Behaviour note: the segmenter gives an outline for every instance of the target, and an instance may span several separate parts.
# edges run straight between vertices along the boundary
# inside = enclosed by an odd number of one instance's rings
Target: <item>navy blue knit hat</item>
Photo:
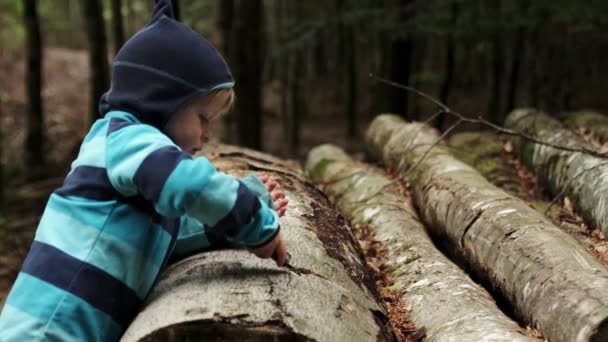
[[[137,116],[139,120],[162,130],[172,114],[199,96],[213,90],[233,87],[234,83],[231,73],[225,61],[212,44],[188,27],[174,20],[170,0],[161,0],[157,2],[151,21],[127,41],[117,54],[112,65],[112,79],[111,88],[101,97],[99,109],[102,116],[113,110],[123,110]]]

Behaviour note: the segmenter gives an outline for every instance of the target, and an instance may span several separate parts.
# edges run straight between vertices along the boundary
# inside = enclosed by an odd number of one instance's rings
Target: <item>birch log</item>
[[[514,311],[520,319],[539,328],[552,341],[608,341],[608,271],[583,249],[576,241],[522,201],[495,187],[472,168],[452,157],[445,147],[437,143],[439,136],[436,131],[419,123],[407,124],[397,116],[383,115],[374,120],[367,132],[367,140],[372,152],[389,166],[408,178],[413,187],[416,204],[420,208],[421,216],[438,238],[448,240],[458,249],[476,273],[487,280],[513,305]]]
[[[164,273],[142,310],[123,336],[122,341],[173,341],[180,340],[244,341],[390,341],[395,337],[389,328],[371,272],[364,261],[362,252],[352,233],[321,193],[303,180],[301,173],[279,160],[260,153],[228,146],[214,146],[207,154],[218,168],[236,176],[243,176],[252,171],[269,175],[281,185],[290,203],[286,214],[281,220],[281,230],[291,255],[291,268],[279,268],[270,259],[262,260],[243,250],[228,250],[202,253],[183,260],[169,267]]]
[[[386,270],[394,282],[391,288],[402,292],[416,327],[426,331],[426,341],[448,342],[475,341],[539,341],[523,334],[523,330],[502,312],[488,293],[469,278],[466,274],[435,248],[418,217],[411,201],[391,179],[377,170],[352,160],[340,149],[330,144],[314,148],[309,154],[306,169],[311,179],[323,189],[351,223],[369,227],[388,250]]]
[[[562,118],[565,124],[569,127],[575,129],[585,129],[592,133],[602,144],[608,142],[608,116],[597,112],[587,110],[587,111],[570,112],[563,115]]]
[[[565,188],[565,194],[573,203],[577,211],[590,225],[601,229],[608,236],[608,159],[603,159],[587,154],[561,150],[545,145],[540,145],[524,139],[517,140],[520,158],[524,164],[533,169],[554,195],[560,194]],[[509,114],[505,122],[508,128],[524,132],[541,140],[557,145],[594,150],[594,147],[587,143],[581,136],[566,128],[559,122],[545,114],[532,110],[525,109],[515,111]]]
[[[473,167],[490,182],[517,197],[524,200],[528,205],[549,218],[552,222],[577,240],[587,250],[603,264],[608,266],[608,255],[603,254],[608,245],[608,241],[602,240],[597,237],[583,225],[579,217],[566,206],[558,204],[551,205],[550,201],[541,193],[541,189],[534,187],[530,187],[530,181],[522,181],[519,174],[522,170],[512,162],[514,155],[505,151],[502,141],[497,134],[489,132],[465,132],[455,134],[448,139],[450,150],[456,157]],[[522,176],[526,178],[530,176]]]
[[[551,204],[536,194],[531,193],[531,189],[525,186],[529,185],[521,182],[517,170],[512,163],[507,160],[513,156],[504,151],[504,146],[497,133],[487,132],[463,132],[452,135],[448,140],[448,144],[450,151],[455,157],[473,167],[492,184],[523,200],[539,212],[544,214]],[[556,224],[560,222],[561,211],[559,205],[553,205],[546,215]]]

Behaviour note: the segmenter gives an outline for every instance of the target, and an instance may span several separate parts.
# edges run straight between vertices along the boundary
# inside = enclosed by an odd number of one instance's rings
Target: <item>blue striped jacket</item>
[[[206,158],[193,158],[179,149],[168,137],[152,126],[144,124],[127,112],[113,111],[95,123],[86,137],[63,185],[50,196],[30,250],[0,315],[0,341],[113,341],[119,338],[137,313],[169,257],[186,255],[207,248],[235,245],[254,247],[270,241],[279,231],[277,213],[237,179],[217,171]]]

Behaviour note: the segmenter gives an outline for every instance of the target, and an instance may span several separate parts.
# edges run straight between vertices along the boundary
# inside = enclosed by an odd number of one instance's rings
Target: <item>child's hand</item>
[[[285,266],[289,260],[289,256],[287,252],[286,245],[282,238],[281,232],[279,232],[272,241],[261,247],[249,250],[259,258],[272,258],[276,262],[278,266]]]
[[[288,204],[288,200],[286,199],[283,191],[277,188],[278,184],[270,179],[268,175],[262,175],[258,178],[264,183],[272,197],[274,204],[275,209],[280,217],[284,215]]]

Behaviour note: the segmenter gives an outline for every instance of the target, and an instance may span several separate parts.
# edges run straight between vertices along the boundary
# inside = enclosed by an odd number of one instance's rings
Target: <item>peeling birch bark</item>
[[[229,250],[201,253],[178,262],[165,270],[142,310],[123,336],[122,341],[213,340],[234,341],[391,341],[395,337],[390,329],[371,273],[363,259],[363,254],[354,236],[342,219],[329,205],[327,199],[312,185],[304,182],[300,171],[277,159],[261,153],[229,146],[220,145],[208,149],[206,154],[218,168],[236,176],[243,176],[252,171],[268,174],[281,185],[290,203],[286,215],[281,218],[281,230],[291,255],[291,268],[280,268],[269,259],[263,260],[244,250]]]
[[[491,184],[471,167],[455,159],[442,144],[434,145],[439,137],[436,131],[420,123],[407,124],[397,116],[383,115],[374,120],[367,132],[367,140],[372,152],[391,168],[407,176],[412,185],[421,216],[435,235],[452,243],[479,276],[485,279],[509,301],[520,319],[538,328],[552,341],[607,341],[608,335],[608,270],[584,250],[576,241],[522,201]]]
[[[549,146],[541,145],[522,139],[518,139],[517,144],[522,162],[530,168],[534,170],[555,196],[565,189],[565,194],[573,203],[577,211],[590,225],[601,229],[608,236],[608,160],[586,154],[555,149]],[[560,122],[540,112],[525,109],[515,111],[509,114],[505,122],[506,127],[525,132],[541,140],[562,146],[595,149],[580,136],[563,126]]]
[[[417,329],[426,331],[426,341],[448,342],[473,341],[540,341],[524,334],[524,330],[502,312],[488,293],[473,281],[435,247],[418,217],[410,198],[400,192],[401,188],[379,170],[354,161],[340,149],[332,145],[323,145],[309,152],[306,170],[310,178],[326,192],[351,223],[369,227],[388,250],[386,269],[394,283],[390,288],[401,292]]]
[[[514,155],[505,151],[501,140],[497,134],[490,132],[466,132],[453,135],[448,140],[450,151],[458,158],[473,167],[490,182],[517,197],[523,200],[540,213],[547,216],[552,222],[580,242],[582,246],[606,266],[608,261],[603,252],[607,242],[598,238],[584,225],[579,216],[558,204],[553,205],[540,194],[538,189],[534,192],[530,191],[529,184],[520,182],[519,168],[524,165],[515,166],[511,161]]]

